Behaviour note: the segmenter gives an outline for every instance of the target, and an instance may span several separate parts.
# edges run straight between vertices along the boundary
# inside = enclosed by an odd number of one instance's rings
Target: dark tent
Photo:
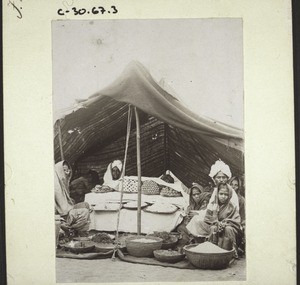
[[[208,176],[211,165],[219,158],[229,165],[233,174],[241,176],[244,172],[243,136],[243,131],[239,129],[193,113],[182,104],[173,96],[165,91],[152,77],[142,64],[136,62],[131,62],[118,79],[108,87],[87,99],[78,103],[79,107],[71,113],[55,122],[54,135],[54,150],[55,162],[61,160],[59,137],[60,132],[64,158],[70,162],[79,173],[92,169],[97,170],[102,177],[109,162],[115,159],[123,160],[124,156],[128,110],[129,105],[137,107],[139,114],[141,126],[141,156],[142,176],[151,176],[158,177],[168,169],[172,171],[186,186],[190,186],[192,182],[197,182],[205,186],[210,180]],[[136,158],[135,121],[133,116],[126,171],[126,175],[137,175]]]

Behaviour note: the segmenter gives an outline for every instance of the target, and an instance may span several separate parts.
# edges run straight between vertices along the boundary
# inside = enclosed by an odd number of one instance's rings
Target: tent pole
[[[137,234],[140,235],[141,233],[141,163],[140,144],[140,125],[138,113],[136,106],[135,108],[136,128],[136,134],[137,154],[137,162],[138,182],[138,202],[137,221]]]
[[[61,120],[59,120],[58,127],[59,142],[60,150],[61,159],[63,162],[64,158],[63,150],[62,141],[61,126]]]

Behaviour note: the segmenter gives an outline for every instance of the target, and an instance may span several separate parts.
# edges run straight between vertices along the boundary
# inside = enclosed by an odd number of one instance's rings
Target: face
[[[69,167],[67,166],[69,165],[64,164],[63,167],[64,172],[67,176],[70,175],[71,171]]]
[[[200,195],[201,193],[198,189],[194,188],[192,190],[192,197],[194,201],[194,202],[198,203],[200,200]]]
[[[220,204],[222,204],[226,203],[229,198],[229,192],[227,188],[225,187],[223,187],[219,190],[218,195],[218,199]]]
[[[228,179],[228,176],[222,172],[220,170],[214,177],[215,184],[218,185],[220,183],[227,183]]]
[[[120,170],[116,167],[113,167],[112,170],[112,174],[113,180],[115,180],[119,179],[121,174]]]
[[[239,187],[239,184],[237,180],[233,180],[230,184],[232,188],[236,191],[238,191]]]

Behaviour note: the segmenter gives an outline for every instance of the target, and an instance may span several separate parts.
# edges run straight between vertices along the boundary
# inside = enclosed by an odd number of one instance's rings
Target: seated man
[[[115,189],[113,190],[118,190],[119,182],[119,180],[121,176],[123,164],[122,161],[118,160],[115,160],[109,164],[103,178],[104,182],[103,185],[108,186],[111,188]]]

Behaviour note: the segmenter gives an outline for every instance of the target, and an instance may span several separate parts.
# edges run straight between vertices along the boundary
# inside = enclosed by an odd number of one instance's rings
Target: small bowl
[[[155,257],[158,261],[171,263],[175,263],[180,261],[184,259],[185,258],[185,254],[179,253],[178,251],[168,250],[156,250],[153,252]]]

